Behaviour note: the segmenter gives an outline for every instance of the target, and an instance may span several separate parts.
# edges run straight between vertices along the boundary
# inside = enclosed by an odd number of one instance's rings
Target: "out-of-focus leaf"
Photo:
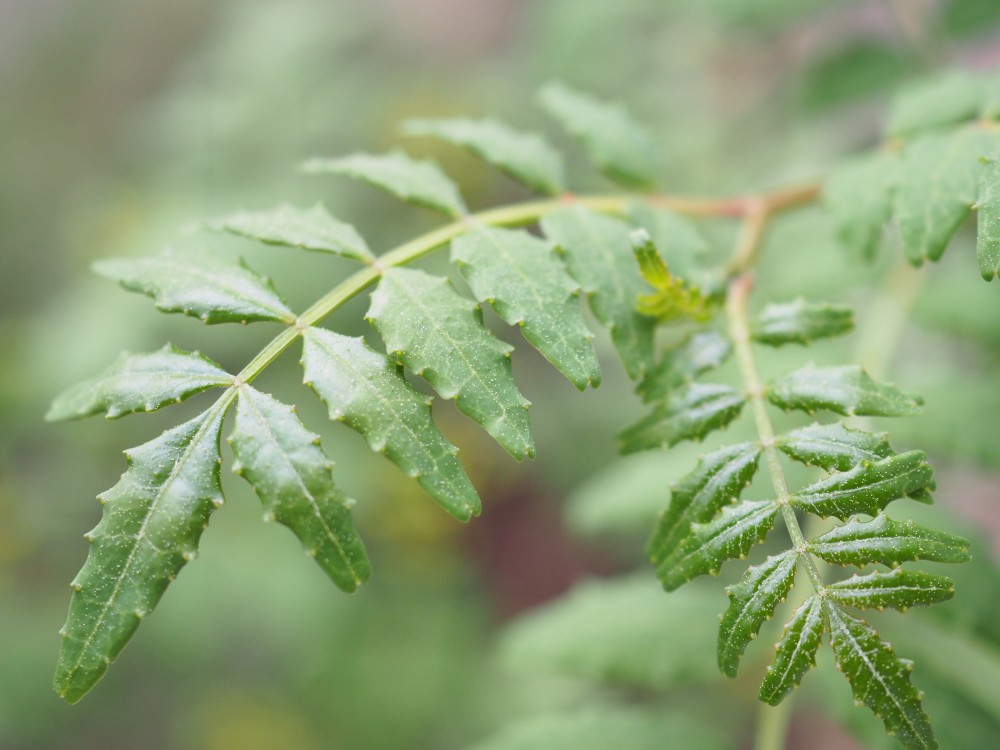
[[[709,301],[696,286],[691,285],[684,278],[671,274],[647,230],[641,228],[633,230],[630,234],[630,241],[642,276],[655,290],[651,293],[637,295],[635,307],[642,314],[655,318],[661,322],[671,321],[678,318],[689,318],[696,321],[705,322],[711,319],[712,311]]]
[[[818,409],[826,409],[847,416],[912,416],[918,414],[923,401],[920,397],[904,393],[893,385],[876,383],[859,365],[820,367],[809,365],[772,381],[767,387],[767,398],[778,407],[786,409],[799,409],[812,413]]]
[[[675,275],[691,280],[703,261],[708,249],[707,242],[692,222],[686,218],[668,209],[655,207],[644,203],[634,203],[628,210],[628,221],[632,226],[645,229],[650,235],[654,244],[662,254]]]
[[[978,216],[977,251],[981,274],[985,280],[992,281],[1000,272],[1000,161],[992,159],[983,164],[977,204]]]
[[[892,206],[890,185],[897,160],[896,154],[886,151],[878,151],[849,158],[839,163],[823,183],[823,200],[834,221],[837,237],[844,246],[858,257],[872,259],[881,243],[884,224],[889,220]]]
[[[683,440],[700,440],[713,431],[722,428],[739,415],[745,402],[745,395],[728,385],[691,383],[667,396],[648,416],[619,433],[619,443],[622,452],[626,453],[657,448],[666,448]]]
[[[839,336],[850,332],[854,326],[854,314],[851,308],[838,305],[809,303],[801,298],[792,302],[780,304],[771,303],[751,322],[751,334],[753,339],[760,343],[772,346],[779,346],[790,343],[807,344],[819,339]]]
[[[637,391],[646,403],[663,399],[672,391],[704,373],[721,366],[732,353],[732,345],[727,337],[717,331],[711,330],[694,334],[672,349],[666,350],[659,361],[649,369],[637,387]]]
[[[984,94],[982,80],[970,73],[954,71],[911,84],[894,97],[886,128],[889,136],[909,135],[920,131],[936,129],[974,119],[980,111]]]

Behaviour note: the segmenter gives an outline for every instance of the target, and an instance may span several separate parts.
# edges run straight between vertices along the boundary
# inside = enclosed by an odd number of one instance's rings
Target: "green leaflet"
[[[610,178],[628,187],[650,189],[655,185],[659,158],[654,143],[646,132],[621,105],[606,103],[557,83],[551,83],[540,91],[540,100],[544,108],[572,134],[580,139],[596,166]]]
[[[909,680],[912,663],[899,659],[888,644],[879,639],[875,631],[864,622],[845,613],[837,605],[828,601],[823,605],[838,668],[845,674],[857,702],[866,704],[884,723],[887,732],[894,735],[908,750],[935,750],[938,746],[926,715],[922,709],[920,695]]]
[[[811,414],[818,409],[825,409],[847,416],[910,416],[918,414],[923,401],[920,397],[902,392],[893,385],[876,383],[859,365],[820,367],[809,365],[772,381],[767,387],[766,397],[779,408],[804,410]]]
[[[464,148],[497,167],[514,179],[543,194],[556,195],[566,190],[562,155],[553,148],[542,136],[519,132],[501,122],[491,119],[476,120],[465,118],[444,120],[410,120],[403,124],[403,132],[409,135],[438,137]]]
[[[852,469],[832,475],[807,487],[792,497],[792,503],[794,507],[825,517],[832,515],[844,520],[855,514],[864,513],[873,516],[885,508],[887,504],[914,491],[922,489],[932,481],[934,471],[926,461],[926,454],[921,451],[911,451],[876,461],[863,461]]]
[[[620,451],[627,453],[656,448],[667,448],[683,440],[699,440],[714,430],[724,427],[739,415],[745,402],[745,396],[730,385],[691,383],[666,397],[648,416],[619,433]]]
[[[920,526],[911,521],[894,521],[881,512],[868,522],[855,518],[809,542],[809,551],[827,562],[862,566],[871,563],[893,566],[909,561],[924,560],[946,563],[964,563],[971,559],[969,542],[959,537]]]
[[[775,706],[782,702],[801,681],[806,672],[816,665],[815,659],[825,628],[823,599],[813,595],[797,608],[791,620],[786,625],[781,639],[776,645],[776,656],[773,665],[768,667],[759,692],[759,699],[770,705]]]
[[[241,211],[207,223],[208,228],[256,240],[266,244],[300,248],[306,250],[329,253],[364,261],[370,260],[373,256],[364,240],[352,226],[334,219],[321,203],[307,209],[302,209],[286,203],[267,211]]]
[[[433,162],[416,160],[399,150],[380,155],[359,153],[336,159],[313,158],[302,165],[303,171],[310,174],[334,173],[346,175],[361,180],[414,204],[438,211],[452,217],[460,217],[468,211],[455,184]]]
[[[123,352],[111,367],[97,377],[71,387],[56,398],[46,415],[46,420],[53,421],[80,418],[106,411],[108,418],[117,418],[133,412],[150,412],[185,399],[210,388],[231,386],[234,378],[209,359],[196,352],[185,352],[168,344],[155,353],[131,355]]]
[[[823,201],[833,220],[837,238],[847,249],[861,258],[873,259],[881,243],[884,224],[889,220],[892,206],[890,184],[897,161],[896,155],[887,151],[878,151],[846,159],[837,165],[823,184]]]
[[[578,206],[572,206],[547,215],[540,221],[544,234],[561,248],[570,272],[587,294],[595,317],[609,329],[616,348],[630,378],[639,379],[652,358],[655,321],[638,313],[635,308],[637,295],[649,292],[633,255],[627,224]]]
[[[815,340],[839,336],[850,332],[854,327],[854,314],[851,308],[839,305],[810,303],[800,298],[790,303],[776,304],[768,304],[758,317],[751,323],[751,334],[753,339],[760,343],[772,346],[781,346],[789,343],[808,344]]]
[[[494,337],[483,325],[481,310],[477,304],[458,294],[447,279],[411,269],[390,268],[385,270],[372,299],[367,316],[381,336],[390,354],[398,356],[409,369],[427,380],[443,399],[455,399],[458,409],[481,425],[513,456],[519,459],[534,456],[527,402],[513,381],[510,359],[511,346]]]
[[[1000,273],[1000,161],[991,159],[982,166],[977,206],[978,216],[977,251],[981,274],[986,281],[990,281]]]
[[[680,318],[688,318],[700,322],[706,322],[711,319],[713,311],[710,302],[701,292],[699,288],[688,283],[685,279],[670,272],[647,230],[641,228],[630,231],[630,242],[642,276],[655,290],[651,293],[637,295],[635,307],[641,314],[654,318],[662,323]]]
[[[764,622],[772,617],[778,604],[785,599],[792,586],[799,555],[792,549],[779,555],[769,558],[760,565],[750,567],[744,577],[739,583],[727,588],[730,604],[721,621],[718,642],[718,660],[721,671],[732,678],[736,676],[739,662],[749,642],[755,638]]]
[[[685,217],[663,208],[658,208],[642,203],[634,203],[629,207],[627,217],[629,222],[633,227],[646,229],[650,235],[654,244],[661,253],[675,274],[683,278],[691,280],[700,268],[708,247],[707,243],[693,223]]]
[[[362,338],[352,338],[310,326],[303,333],[303,353],[304,381],[327,403],[331,419],[342,421],[365,437],[374,451],[382,453],[422,486],[436,502],[455,518],[464,521],[481,512],[481,500],[456,456],[458,450],[440,434],[432,419],[429,399],[413,389],[405,379],[400,368],[367,346]]]
[[[584,322],[578,296],[579,287],[568,274],[554,253],[551,245],[523,231],[484,227],[478,227],[452,242],[451,259],[457,264],[477,299],[490,305],[503,320],[512,325],[520,325],[523,336],[535,347],[580,390],[600,384],[599,367],[590,332]]]
[[[909,135],[920,131],[936,129],[974,119],[980,113],[985,93],[982,80],[966,72],[954,71],[917,82],[906,87],[894,97],[886,126],[887,133],[892,136]]]
[[[711,330],[693,334],[674,348],[666,350],[659,361],[647,371],[637,387],[637,391],[646,403],[663,399],[675,389],[704,373],[721,366],[732,353],[732,345],[727,337],[717,331]]]
[[[909,260],[917,266],[926,259],[939,260],[951,238],[968,215],[977,199],[984,157],[995,156],[1000,146],[1000,134],[983,130],[962,130],[946,135],[928,135],[909,142],[900,158],[894,202],[894,213],[899,223],[904,249]]]
[[[887,572],[879,571],[865,575],[856,575],[848,579],[829,584],[826,588],[829,597],[840,604],[861,608],[872,608],[883,609],[888,607],[904,611],[911,606],[929,605],[951,599],[955,592],[954,581],[944,576],[896,568]]]
[[[702,574],[716,574],[725,560],[744,557],[755,544],[762,540],[773,526],[779,505],[774,501],[744,501],[725,507],[711,522],[692,525],[690,534],[678,547],[669,553],[657,567],[657,574],[665,589],[669,591]]]
[[[212,511],[223,502],[220,480],[219,444],[222,421],[229,402],[223,399],[204,413],[146,443],[125,453],[129,467],[115,486],[99,497],[105,510],[100,524],[87,535],[91,545],[87,561],[73,582],[73,592],[66,624],[61,631],[62,644],[54,682],[55,692],[73,704],[93,687],[136,630],[142,618],[149,614],[182,567],[195,556],[198,542]]]
[[[288,308],[267,279],[256,274],[242,263],[238,265],[207,255],[168,254],[160,257],[128,258],[113,258],[95,262],[93,268],[98,274],[117,281],[127,290],[142,293],[154,299],[157,308],[166,312],[180,312],[198,318],[209,324],[228,322],[277,321],[293,324],[295,316]]]
[[[332,464],[321,449],[318,436],[306,429],[290,407],[244,383],[239,389],[235,426],[230,438],[236,461],[232,469],[253,486],[267,509],[266,519],[275,520],[291,529],[308,552],[341,590],[353,591],[370,577],[370,565],[364,548],[351,519],[348,500],[334,485],[331,474]]]
[[[737,500],[756,472],[760,455],[760,447],[753,443],[746,442],[719,449],[701,458],[696,467],[677,484],[672,490],[669,504],[662,514],[655,532],[647,546],[647,555],[654,564],[661,562],[689,533],[692,523],[703,523],[708,521],[725,505]]]

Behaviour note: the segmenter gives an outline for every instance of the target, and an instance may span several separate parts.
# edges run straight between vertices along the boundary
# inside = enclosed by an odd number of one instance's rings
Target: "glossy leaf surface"
[[[825,630],[824,605],[821,597],[813,596],[806,600],[795,612],[785,627],[781,639],[776,645],[776,655],[774,663],[768,667],[758,695],[763,702],[775,706],[785,699],[800,683],[806,672],[816,665],[815,658]]]
[[[808,344],[816,340],[839,336],[850,332],[854,326],[854,315],[851,308],[838,305],[809,303],[801,298],[789,303],[769,304],[751,324],[751,334],[753,339],[760,343],[772,346],[780,346],[791,343]]]
[[[905,393],[891,384],[882,384],[875,381],[858,365],[819,367],[809,365],[770,382],[765,396],[775,405],[787,409],[799,409],[811,413],[819,409],[825,409],[847,416],[912,416],[918,414],[923,401],[920,397]]]
[[[887,572],[879,571],[863,575],[859,575],[827,585],[826,589],[830,598],[840,604],[864,609],[873,608],[879,609],[892,608],[905,611],[909,607],[920,605],[929,605],[948,600],[954,596],[955,590],[954,582],[945,576],[896,568]]]
[[[894,566],[909,561],[924,560],[946,563],[963,563],[971,559],[969,542],[954,535],[920,526],[911,521],[896,521],[883,514],[879,514],[870,520],[852,519],[846,523],[827,532],[809,543],[810,551],[827,562],[860,566],[872,563]]]
[[[620,433],[619,441],[622,452],[629,453],[644,450],[669,447],[683,440],[699,440],[715,430],[725,426],[739,415],[745,402],[744,395],[732,387],[719,384],[692,383],[673,392],[657,405],[652,413]]]

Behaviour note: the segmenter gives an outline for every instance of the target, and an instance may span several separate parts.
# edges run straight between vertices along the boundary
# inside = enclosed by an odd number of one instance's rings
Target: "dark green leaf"
[[[977,251],[981,274],[985,280],[990,281],[1000,273],[1000,160],[989,160],[982,167],[978,199],[977,203],[978,217]]]
[[[772,617],[778,604],[785,599],[792,586],[799,556],[793,549],[776,556],[770,557],[762,564],[750,567],[744,577],[739,583],[727,588],[730,604],[721,621],[718,643],[718,660],[721,671],[732,678],[736,676],[739,662],[747,646],[757,635],[764,622]]]
[[[911,521],[894,521],[883,513],[868,521],[855,518],[815,539],[809,543],[810,552],[830,563],[861,565],[872,563],[894,566],[904,562],[922,560],[946,563],[963,563],[971,559],[969,542],[957,536],[919,526]]]
[[[79,418],[106,411],[108,418],[116,418],[133,412],[150,412],[172,403],[178,403],[191,396],[213,387],[226,387],[233,384],[233,377],[209,359],[196,352],[186,352],[167,344],[158,352],[132,355],[123,352],[110,368],[97,377],[74,386],[61,394],[55,399],[45,419],[51,421]]]
[[[488,302],[502,319],[512,325],[520,325],[524,337],[535,347],[580,390],[600,384],[599,367],[592,343],[593,336],[584,324],[579,299],[579,287],[568,274],[550,244],[522,231],[482,227],[461,236],[452,243],[451,257],[459,266],[472,291],[481,302]]]
[[[665,448],[687,439],[700,440],[711,432],[725,426],[739,415],[745,402],[744,395],[732,387],[719,384],[690,383],[672,393],[645,418],[627,428],[618,435],[621,452],[628,453],[656,448]]]
[[[637,391],[647,403],[665,398],[673,390],[704,373],[721,366],[732,352],[732,345],[727,337],[717,331],[711,330],[694,334],[672,349],[666,350],[661,358],[653,367],[649,369],[637,387]]]
[[[483,325],[481,310],[477,304],[458,294],[447,279],[411,269],[391,268],[386,270],[375,292],[367,316],[378,331],[390,353],[398,357],[412,371],[427,380],[443,399],[455,399],[459,410],[480,424],[516,459],[534,456],[527,401],[518,390],[513,379],[510,360],[511,346],[493,336]]]
[[[910,416],[918,414],[923,401],[920,397],[902,392],[893,385],[876,383],[859,365],[820,367],[809,365],[772,381],[767,388],[767,398],[778,407],[786,409],[799,409],[811,413],[819,409],[826,409],[847,416]]]
[[[969,73],[958,71],[943,74],[911,84],[894,97],[887,124],[887,134],[894,136],[905,135],[955,124],[974,119],[980,112],[984,93],[982,81]]]
[[[818,466],[827,471],[848,471],[863,461],[875,461],[894,455],[885,433],[872,433],[847,427],[839,422],[828,424],[814,424],[794,430],[776,438],[776,446],[788,456],[805,464]]]
[[[293,323],[296,317],[288,308],[267,279],[256,274],[242,263],[238,265],[207,255],[168,254],[160,257],[106,259],[95,263],[94,268],[97,273],[117,281],[126,289],[144,294],[154,299],[158,309],[168,312],[179,312],[199,318],[209,324],[228,322],[277,321]]]
[[[236,459],[233,470],[253,486],[266,508],[266,519],[275,520],[291,529],[311,556],[339,587],[346,591],[353,591],[369,578],[371,570],[365,550],[351,519],[348,500],[334,485],[331,474],[333,466],[319,445],[319,436],[306,429],[290,407],[245,384],[240,386],[234,431],[230,439]]]
[[[490,119],[477,120],[460,118],[445,120],[411,120],[403,124],[403,131],[409,135],[438,137],[462,147],[499,168],[513,178],[544,194],[555,195],[566,191],[562,156],[542,136],[519,132],[501,122]]]
[[[429,399],[414,390],[404,378],[401,368],[367,346],[362,338],[351,338],[311,326],[304,331],[303,365],[305,370],[304,381],[327,403],[331,419],[342,421],[365,436],[372,449],[385,455],[425,489],[444,509],[459,520],[467,520],[481,511],[481,500],[456,456],[458,450],[440,434],[432,419]]]
[[[855,607],[884,609],[888,607],[904,611],[911,606],[928,605],[948,600],[954,596],[955,586],[952,580],[944,576],[896,568],[887,572],[880,571],[864,575],[856,575],[848,579],[829,584],[826,589],[830,598],[838,603]]]
[[[751,334],[753,339],[760,343],[773,346],[779,346],[790,343],[808,344],[815,340],[843,335],[854,329],[854,314],[851,308],[837,305],[808,303],[802,298],[789,303],[779,304],[770,303],[751,324]]]
[[[897,163],[896,155],[887,151],[879,151],[850,158],[839,164],[825,181],[823,187],[823,200],[834,221],[837,238],[847,249],[861,258],[872,259],[881,243],[884,225],[890,218],[892,202],[890,189],[892,175]]]
[[[55,691],[72,704],[84,696],[103,675],[146,615],[152,612],[170,582],[196,553],[198,542],[213,510],[223,502],[220,480],[219,434],[228,402],[222,400],[206,412],[143,445],[125,452],[129,467],[118,483],[99,498],[105,510],[100,524],[86,536],[92,545],[86,562],[72,584],[74,590],[66,624],[61,631],[62,645],[54,683]]]
[[[759,699],[774,707],[784,700],[801,681],[806,672],[816,665],[815,659],[825,628],[823,600],[815,595],[806,600],[795,612],[792,618],[785,627],[781,640],[776,645],[776,657],[773,665],[769,666],[759,692]]]

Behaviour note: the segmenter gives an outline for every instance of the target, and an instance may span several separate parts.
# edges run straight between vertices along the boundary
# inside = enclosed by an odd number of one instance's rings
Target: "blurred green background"
[[[517,467],[481,433],[446,408],[436,414],[458,445],[486,503],[485,515],[465,528],[448,519],[353,433],[330,426],[299,383],[294,356],[285,357],[259,381],[302,408],[303,420],[322,435],[341,486],[359,500],[357,518],[376,568],[372,583],[350,598],[333,588],[286,530],[261,524],[259,500],[236,477],[223,476],[228,505],[214,517],[197,562],[188,567],[97,689],[76,707],[65,706],[49,688],[72,577],[87,555],[82,533],[100,517],[95,498],[125,469],[120,450],[148,440],[203,402],[123,420],[50,425],[41,420],[54,393],[105,368],[122,348],[148,352],[168,340],[238,369],[276,332],[267,326],[212,328],[154,311],[150,302],[88,274],[89,262],[108,255],[152,254],[171,244],[240,255],[270,274],[292,304],[302,309],[340,278],[348,266],[328,257],[290,257],[249,244],[191,232],[191,222],[234,210],[322,200],[381,251],[436,225],[433,216],[343,180],[300,176],[294,166],[305,157],[401,147],[437,158],[462,185],[473,209],[528,197],[520,188],[452,149],[398,136],[397,123],[410,116],[494,115],[525,129],[546,129],[570,154],[570,177],[580,191],[608,189],[535,107],[534,90],[553,78],[625,103],[649,126],[667,155],[667,189],[680,194],[728,194],[821,175],[838,156],[876,141],[889,94],[901,83],[948,65],[985,69],[1000,66],[1000,4],[993,0],[674,0],[314,0],[8,0],[0,3],[0,347],[0,749],[452,748],[468,746],[525,719],[524,737],[566,711],[578,727],[640,709],[680,747],[747,748],[755,675],[728,682],[715,675],[712,632],[725,600],[718,582],[667,597],[644,568],[641,548],[670,481],[690,467],[699,449],[615,459],[613,433],[641,410],[604,340],[605,383],[598,392],[579,395],[523,346],[514,367],[533,408],[539,459]],[[939,506],[923,517],[976,538],[976,562],[955,573],[963,589],[955,602],[888,633],[913,658],[945,748],[986,748],[1000,730],[999,689],[980,668],[1000,669],[1000,578],[997,573],[1000,444],[994,416],[999,410],[1000,292],[978,280],[968,235],[930,275],[889,371],[897,381],[929,398],[926,417],[893,429],[899,447],[928,448],[939,468]],[[784,221],[769,241],[762,277],[769,296],[811,295],[868,305],[899,252],[892,242],[875,267],[862,267],[833,246],[822,212],[811,210]],[[792,735],[793,748],[886,747],[879,724],[851,707],[847,687],[819,676],[807,677]],[[865,328],[837,348],[818,348],[813,358],[839,362],[864,349]],[[326,324],[359,334],[366,298],[341,311]],[[705,226],[714,253],[723,255],[735,228]],[[640,576],[589,584],[558,600],[582,579],[623,574]],[[802,359],[796,351],[772,363],[776,370]]]

